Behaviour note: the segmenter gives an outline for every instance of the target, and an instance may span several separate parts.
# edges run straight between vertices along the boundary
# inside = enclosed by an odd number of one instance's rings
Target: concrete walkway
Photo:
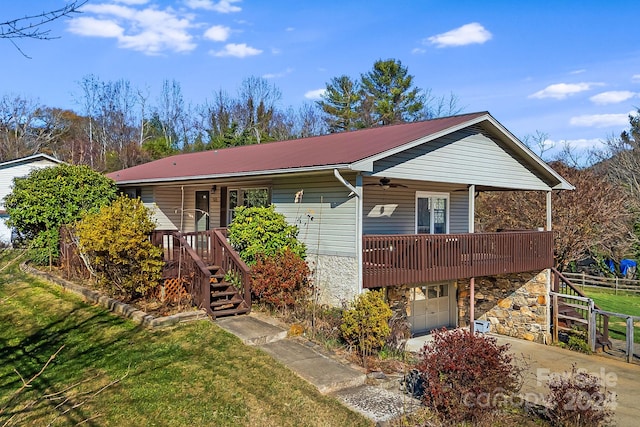
[[[223,329],[239,337],[245,344],[258,347],[286,366],[298,375],[313,385],[322,393],[334,396],[351,409],[362,414],[380,425],[418,407],[420,402],[400,392],[397,386],[386,387],[367,384],[367,377],[363,371],[356,367],[337,359],[309,341],[299,338],[287,338],[287,331],[273,319],[253,313],[245,316],[238,316],[216,319],[215,323]]]
[[[366,416],[380,425],[404,413],[410,412],[419,406],[419,402],[400,392],[397,381],[372,385],[362,370],[334,357],[307,340],[287,337],[286,329],[272,318],[254,313],[250,315],[216,319],[218,326],[237,336],[246,344],[259,347],[313,385],[322,393],[333,395],[350,408]],[[513,353],[523,360],[526,368],[522,392],[527,400],[539,404],[543,402],[548,391],[547,384],[550,375],[570,371],[573,363],[577,367],[600,377],[605,381],[608,390],[616,394],[617,404],[615,411],[616,424],[620,427],[637,426],[640,422],[640,366],[603,356],[583,354],[553,346],[549,346],[498,335],[490,334],[498,339],[498,344],[509,344]],[[407,345],[407,350],[418,352],[431,337],[425,336],[411,339]]]
[[[499,344],[509,344],[513,353],[523,359],[526,365],[525,380],[522,391],[526,399],[534,403],[541,403],[548,392],[547,383],[549,375],[571,371],[573,363],[579,369],[583,369],[604,380],[606,389],[616,394],[617,400],[617,406],[615,410],[615,418],[617,426],[622,427],[640,426],[640,366],[605,356],[584,354],[554,346],[539,344],[528,341],[492,334],[488,334],[497,338]],[[411,339],[407,347],[413,351],[419,351],[425,343],[432,338],[428,336]]]

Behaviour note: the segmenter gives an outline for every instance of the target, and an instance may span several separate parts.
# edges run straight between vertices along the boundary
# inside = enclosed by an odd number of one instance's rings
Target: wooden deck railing
[[[211,274],[202,259],[191,246],[187,240],[177,231],[154,231],[151,236],[151,242],[162,248],[165,265],[164,275],[170,277],[175,277],[183,279],[188,291],[192,296],[196,304],[211,314],[211,303],[210,280]]]
[[[212,247],[211,251],[216,264],[220,266],[226,273],[231,275],[239,280],[243,290],[243,298],[248,306],[251,307],[251,289],[250,287],[251,273],[249,268],[232,247],[227,240],[226,235],[226,229],[222,228],[218,229],[214,229],[212,235]]]
[[[367,288],[405,284],[406,285],[519,272],[542,270],[553,266],[553,232],[524,231],[520,232],[500,232],[494,233],[394,235],[371,235],[363,236],[363,286]]]

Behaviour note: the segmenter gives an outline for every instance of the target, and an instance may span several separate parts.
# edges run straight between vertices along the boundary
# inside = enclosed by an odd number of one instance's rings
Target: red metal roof
[[[460,125],[489,113],[479,112],[425,121],[386,126],[300,139],[275,142],[176,155],[108,174],[107,176],[118,182],[155,181],[166,181],[214,176],[249,174],[273,171],[294,170],[302,168],[327,167],[351,164],[402,146],[417,140]]]

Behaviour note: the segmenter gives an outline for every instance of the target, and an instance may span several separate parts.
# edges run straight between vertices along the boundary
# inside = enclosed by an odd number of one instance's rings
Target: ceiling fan
[[[367,186],[378,186],[386,190],[386,189],[391,188],[396,188],[400,187],[404,188],[408,188],[406,185],[394,183],[391,183],[390,179],[384,177],[380,179],[378,183],[369,183],[364,185]]]

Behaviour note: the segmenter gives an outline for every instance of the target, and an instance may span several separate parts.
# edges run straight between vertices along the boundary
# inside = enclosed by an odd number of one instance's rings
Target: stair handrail
[[[233,273],[238,275],[241,281],[243,290],[243,298],[249,309],[251,309],[251,270],[232,246],[227,240],[225,228],[215,228],[213,232],[212,244],[213,248],[213,255],[214,263],[222,268],[225,273]]]
[[[561,281],[570,289],[575,292],[577,296],[593,300],[587,296],[579,289],[564,275],[554,267],[552,267],[553,286],[552,289],[554,293],[562,294],[560,291],[560,283]],[[609,341],[609,330],[608,326],[609,320],[609,316],[602,313],[597,313],[596,329],[600,332],[604,340]],[[593,301],[593,308],[601,312],[601,308]]]
[[[173,230],[167,230],[165,231],[156,231],[152,233],[152,242],[162,248],[165,261],[171,261],[178,262],[178,278],[187,277],[191,279],[188,283],[188,290],[197,305],[208,312],[211,312],[211,296],[209,288],[211,274],[204,262],[198,254],[179,231]],[[171,238],[171,242],[164,242],[164,236]]]

